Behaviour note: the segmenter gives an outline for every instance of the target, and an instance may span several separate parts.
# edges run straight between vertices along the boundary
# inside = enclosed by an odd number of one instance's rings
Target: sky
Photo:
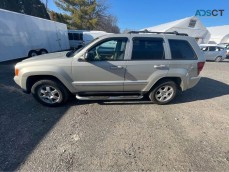
[[[109,12],[113,15],[117,17],[118,21],[118,25],[121,30],[128,29],[137,30],[145,28],[154,26],[168,22],[181,19],[187,17],[195,16],[197,10],[220,10],[218,9],[224,10],[223,16],[210,17],[198,17],[203,23],[206,27],[212,26],[225,25],[229,25],[229,0],[105,0],[109,8]],[[55,11],[60,12],[60,9],[57,8],[52,0],[48,0],[48,8]]]

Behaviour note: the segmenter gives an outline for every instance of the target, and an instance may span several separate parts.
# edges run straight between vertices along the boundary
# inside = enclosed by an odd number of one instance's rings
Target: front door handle
[[[124,67],[120,66],[112,66],[109,68],[114,69],[122,69]]]
[[[168,70],[170,68],[166,65],[154,65],[154,68],[157,69],[164,70]]]

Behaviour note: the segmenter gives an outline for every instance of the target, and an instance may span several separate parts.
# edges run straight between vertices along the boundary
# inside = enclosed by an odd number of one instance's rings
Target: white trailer
[[[26,57],[35,56],[41,54],[54,52],[66,50],[70,48],[69,44],[67,27],[65,24],[36,17],[31,16],[6,10],[0,9],[0,62],[15,59]]]

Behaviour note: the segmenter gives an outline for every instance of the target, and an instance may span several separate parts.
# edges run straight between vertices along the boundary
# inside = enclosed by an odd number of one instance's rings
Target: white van
[[[109,33],[102,31],[94,31],[78,30],[68,30],[68,34],[70,47],[72,49],[78,49],[92,41],[94,39],[98,37],[102,36]]]

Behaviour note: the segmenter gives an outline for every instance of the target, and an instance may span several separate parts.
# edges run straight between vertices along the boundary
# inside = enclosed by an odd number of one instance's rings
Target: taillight
[[[198,76],[202,70],[204,66],[205,62],[198,62],[197,64],[198,72]]]

